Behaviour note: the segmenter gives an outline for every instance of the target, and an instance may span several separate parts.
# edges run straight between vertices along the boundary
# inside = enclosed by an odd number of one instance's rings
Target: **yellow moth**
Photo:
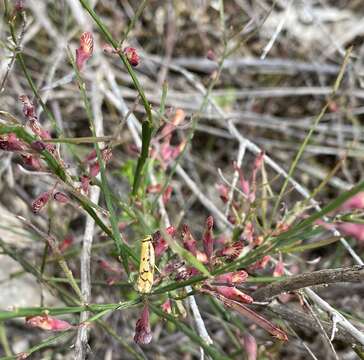
[[[142,240],[141,249],[140,265],[139,270],[139,274],[137,282],[137,290],[141,293],[150,293],[153,283],[154,270],[155,264],[155,257],[154,248],[152,242],[152,236],[148,236]]]

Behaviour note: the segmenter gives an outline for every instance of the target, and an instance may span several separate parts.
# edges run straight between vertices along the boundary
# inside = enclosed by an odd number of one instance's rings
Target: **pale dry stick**
[[[230,209],[234,195],[234,191],[236,187],[237,182],[239,178],[239,171],[236,169],[234,172],[230,190],[228,196],[228,200],[226,206],[225,213],[225,217],[228,217],[230,210]],[[244,155],[245,155],[246,145],[245,143],[239,143],[239,148],[236,165],[238,169],[239,168],[241,167]]]
[[[87,215],[82,247],[81,258],[81,289],[84,300],[86,304],[90,302],[91,298],[91,279],[90,264],[92,245],[95,226],[95,221],[91,216]],[[96,73],[96,78],[92,83],[91,96],[92,112],[93,110],[95,132],[96,136],[104,136],[103,125],[103,118],[101,109],[103,100],[103,96],[99,88],[98,83],[101,77],[101,72]],[[88,335],[89,330],[87,326],[81,326],[78,331],[75,346],[75,360],[83,360],[87,357]],[[100,195],[100,188],[97,186],[92,186],[90,190],[90,200],[94,203],[98,203]],[[80,323],[86,322],[89,316],[89,311],[83,311],[80,316]]]
[[[289,13],[293,0],[290,0],[287,5],[284,13],[281,20],[278,25],[272,37],[266,46],[264,47],[262,55],[260,57],[261,60],[265,59],[269,52],[272,48],[283,28],[284,24],[286,21],[289,15]]]
[[[135,143],[140,149],[141,145],[141,140],[138,131],[141,132],[140,124],[133,113],[130,112],[120,92],[115,80],[114,74],[109,71],[105,63],[103,63],[103,67],[106,79],[114,92],[107,91],[104,87],[102,90],[109,99],[124,117],[128,114],[127,125]],[[207,344],[212,344],[212,340],[209,335],[194,297],[190,295],[189,302],[199,335],[204,339]],[[160,212],[166,227],[171,225],[169,218],[164,205],[162,197],[159,197],[158,202]],[[153,173],[152,181],[156,183]],[[187,293],[192,289],[187,288]]]
[[[324,345],[328,345],[332,353],[335,358],[335,360],[339,360],[339,359],[331,340],[330,339],[321,322],[320,319],[314,311],[313,309],[305,297],[303,297],[303,301],[306,307],[309,311],[314,320],[317,324],[318,325],[320,330],[320,334],[322,335]]]

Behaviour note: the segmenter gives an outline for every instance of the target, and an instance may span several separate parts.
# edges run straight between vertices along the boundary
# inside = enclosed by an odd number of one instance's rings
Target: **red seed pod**
[[[220,294],[229,299],[240,302],[245,303],[251,304],[254,301],[252,297],[246,294],[234,287],[224,286],[218,286],[214,288],[215,291]]]
[[[129,62],[133,67],[137,66],[139,64],[140,58],[138,54],[137,53],[136,49],[132,47],[126,47],[123,51]]]
[[[214,221],[212,216],[209,216],[206,221],[206,228],[203,237],[203,247],[206,254],[209,260],[211,259],[213,253],[214,241],[212,230]]]
[[[85,32],[81,35],[80,40],[80,46],[76,51],[76,64],[79,71],[81,71],[86,61],[92,56],[94,43],[92,33],[88,32]]]
[[[145,345],[150,343],[152,339],[151,326],[150,328],[149,311],[147,303],[144,307],[143,311],[140,318],[137,321],[135,329],[134,341],[138,344],[142,344]]]
[[[50,192],[43,192],[38,198],[34,200],[31,207],[34,214],[38,214],[41,209],[47,204],[50,198]]]
[[[73,326],[69,323],[66,321],[62,320],[46,315],[42,315],[38,316],[26,317],[26,324],[32,327],[38,327],[44,330],[57,331],[55,332],[61,331],[65,331],[71,329]]]
[[[56,201],[60,203],[64,204],[68,203],[70,199],[69,198],[65,193],[61,192],[56,192],[53,196]]]

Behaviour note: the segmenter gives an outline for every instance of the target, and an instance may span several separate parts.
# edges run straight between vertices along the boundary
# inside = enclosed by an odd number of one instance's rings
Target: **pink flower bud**
[[[87,154],[84,160],[84,162],[89,163],[96,159],[97,158],[97,154],[95,149],[92,150],[92,151]]]
[[[38,327],[44,330],[57,331],[65,331],[71,329],[73,326],[69,323],[63,320],[58,319],[47,315],[42,315],[38,316],[26,317],[26,324],[32,327]]]
[[[166,232],[172,237],[174,237],[176,233],[176,228],[173,225],[169,226],[167,229],[166,227]]]
[[[364,224],[362,224],[343,222],[345,223],[341,223],[337,224],[337,228],[346,236],[350,236],[361,242],[364,241]]]
[[[214,241],[213,236],[212,230],[214,221],[212,216],[209,216],[206,221],[206,228],[203,237],[203,247],[208,259],[210,260],[212,256],[213,252]]]
[[[281,255],[280,258],[278,262],[276,264],[273,272],[273,276],[275,277],[279,277],[284,275],[284,264],[282,260],[282,259]]]
[[[242,283],[247,279],[248,275],[247,271],[241,270],[240,271],[232,272],[220,275],[219,274],[216,278],[215,276],[215,281],[220,283],[234,284],[238,284]]]
[[[9,133],[9,134],[0,138],[0,149],[6,151],[20,151],[24,150],[25,146],[17,137],[15,133]]]
[[[44,192],[37,198],[33,201],[32,205],[32,209],[33,213],[38,214],[41,209],[47,204],[50,198],[50,192]]]
[[[98,162],[97,161],[93,163],[92,163],[89,168],[90,177],[95,177],[99,174],[100,170],[100,166]]]
[[[234,287],[224,286],[218,286],[214,288],[215,291],[220,294],[229,299],[240,302],[245,303],[251,304],[254,301],[252,297],[246,294]]]
[[[140,344],[145,345],[150,343],[152,339],[152,335],[151,330],[149,318],[149,310],[147,305],[145,305],[141,316],[137,321],[135,330],[134,341],[138,344]]]
[[[248,333],[245,333],[243,337],[243,343],[245,351],[247,355],[247,360],[256,360],[257,358],[258,352],[257,343],[255,337]]]
[[[340,211],[345,211],[357,209],[363,209],[364,207],[364,192],[359,192],[359,193],[355,195],[342,204],[340,208]]]
[[[171,314],[172,310],[171,306],[171,302],[170,299],[167,299],[161,306],[163,312],[168,313],[166,314]]]
[[[263,257],[263,258],[259,260],[252,264],[248,267],[248,271],[260,270],[265,269],[270,260],[270,256],[268,255],[264,256]]]
[[[160,231],[157,231],[157,232],[153,234],[153,246],[155,251],[155,255],[158,257],[164,253],[168,248],[168,244],[161,234]]]
[[[185,248],[186,249],[191,252],[195,257],[196,255],[197,248],[196,245],[196,241],[191,233],[189,228],[188,225],[184,224],[182,227],[182,234],[183,244]]]
[[[64,204],[68,203],[70,199],[69,198],[65,193],[61,192],[56,192],[53,196],[56,201],[60,203]]]
[[[127,59],[132,66],[135,67],[139,64],[140,58],[135,48],[131,47],[127,47],[123,50],[125,57],[126,55]]]
[[[223,184],[218,184],[217,187],[218,192],[221,199],[224,203],[227,203],[228,201],[229,194],[229,190],[227,186]]]
[[[92,56],[94,43],[92,34],[89,32],[85,32],[81,35],[80,40],[80,46],[76,51],[76,64],[79,71],[81,71],[86,61]]]

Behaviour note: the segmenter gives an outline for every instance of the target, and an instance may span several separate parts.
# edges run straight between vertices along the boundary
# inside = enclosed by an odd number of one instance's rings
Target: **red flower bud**
[[[12,133],[9,133],[9,134],[0,138],[0,149],[4,150],[5,151],[20,151],[24,150],[25,146],[17,137],[16,134]]]
[[[213,252],[214,241],[213,236],[212,230],[214,221],[212,216],[209,216],[206,221],[206,228],[203,237],[203,247],[208,259],[210,260],[212,256]]]
[[[127,47],[123,50],[125,57],[126,55],[127,59],[132,66],[134,67],[138,65],[140,60],[140,58],[135,48],[131,47]]]
[[[171,302],[170,299],[167,299],[161,306],[163,312],[168,313],[166,314],[171,314],[172,310],[171,306]]]
[[[229,299],[234,300],[239,302],[251,304],[254,301],[252,297],[235,288],[236,287],[222,286],[218,286],[214,288],[215,291],[220,294]]]
[[[93,50],[93,37],[91,33],[89,32],[85,32],[81,35],[80,40],[80,46],[76,51],[76,64],[79,71],[81,71],[86,61],[92,56]]]
[[[32,205],[32,209],[33,213],[38,214],[41,209],[48,203],[50,196],[50,192],[44,192],[37,198],[33,201]]]
[[[257,358],[258,352],[257,343],[255,337],[248,333],[245,333],[243,337],[243,343],[245,351],[247,355],[247,360],[256,360]]]
[[[157,232],[153,234],[153,246],[155,251],[155,255],[158,257],[164,253],[168,248],[168,244],[161,234],[160,231],[157,231]]]
[[[47,315],[42,315],[38,316],[26,317],[26,324],[32,327],[38,327],[44,330],[57,331],[65,331],[71,329],[73,326],[69,323],[63,320],[51,317]]]
[[[247,279],[248,275],[247,271],[241,270],[240,271],[232,272],[220,275],[216,277],[215,276],[215,281],[218,282],[230,284],[238,284],[242,283]]]
[[[224,203],[226,203],[228,202],[229,190],[227,186],[223,184],[218,184],[217,187],[218,192],[221,199]]]
[[[196,241],[191,233],[189,228],[188,225],[184,224],[182,227],[182,234],[183,244],[185,248],[189,251],[195,256],[196,256],[197,247],[196,246]]]
[[[100,166],[98,162],[97,161],[95,162],[90,165],[89,172],[91,177],[96,177],[100,171]]]
[[[152,339],[152,335],[151,330],[149,318],[149,310],[147,305],[145,305],[141,316],[137,321],[135,331],[134,340],[137,344],[141,344],[145,345],[150,343]]]

